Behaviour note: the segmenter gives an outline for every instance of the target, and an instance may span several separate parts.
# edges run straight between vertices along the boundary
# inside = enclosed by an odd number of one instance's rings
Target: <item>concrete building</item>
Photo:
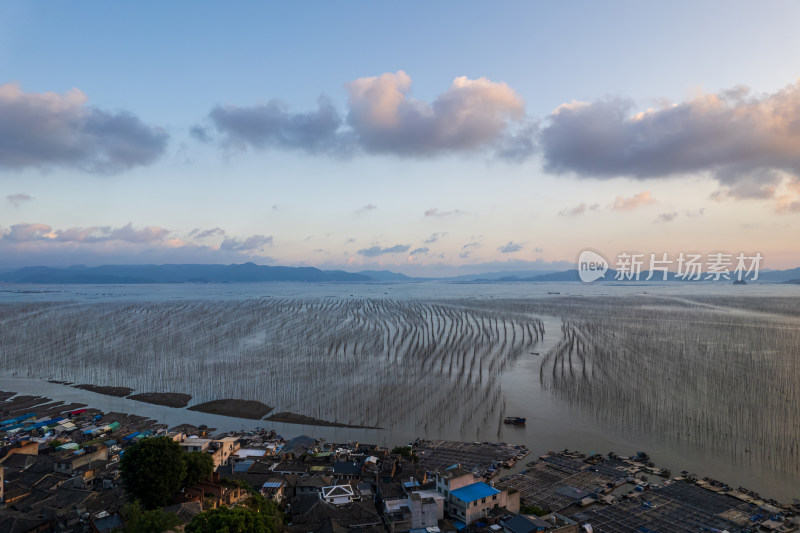
[[[236,437],[222,437],[224,438],[212,440],[209,444],[208,448],[214,462],[215,469],[222,465],[228,464],[228,461],[231,456],[241,448]]]
[[[108,461],[108,450],[105,445],[99,444],[78,451],[66,450],[59,452],[54,456],[55,460],[54,471],[62,474],[73,475],[77,469],[85,465],[94,461]]]
[[[212,441],[211,439],[195,438],[187,438],[179,443],[182,448],[186,452],[205,452],[209,450],[209,447]]]
[[[411,529],[418,529],[437,526],[439,518],[439,508],[436,501],[433,497],[424,497],[417,493],[412,493],[408,498],[411,515]]]
[[[472,473],[463,469],[458,465],[453,465],[436,476],[436,489],[444,498],[445,512],[452,517],[469,524],[485,516],[490,509],[497,508],[504,508],[516,514],[519,510],[519,493],[510,494],[506,491],[501,491],[483,482],[475,482],[475,478]]]

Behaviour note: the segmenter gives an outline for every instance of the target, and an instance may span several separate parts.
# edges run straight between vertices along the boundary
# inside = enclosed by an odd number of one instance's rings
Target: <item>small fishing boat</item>
[[[507,417],[503,420],[505,424],[516,425],[524,425],[526,421],[526,418],[520,417]]]

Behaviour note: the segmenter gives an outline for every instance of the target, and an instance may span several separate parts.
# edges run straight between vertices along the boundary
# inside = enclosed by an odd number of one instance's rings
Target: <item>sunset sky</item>
[[[584,247],[612,256],[621,252],[762,253],[765,268],[800,267],[800,3],[727,1],[693,2],[245,2],[0,2],[0,266],[142,263],[242,263],[308,265],[353,271],[382,268],[418,276],[499,270],[569,268]]]

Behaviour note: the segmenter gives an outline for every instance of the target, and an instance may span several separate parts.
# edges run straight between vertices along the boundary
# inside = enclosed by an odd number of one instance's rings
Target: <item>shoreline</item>
[[[45,396],[26,395],[0,389],[0,420],[5,420],[36,412],[35,420],[55,419],[62,416],[67,420],[89,420],[94,422],[98,428],[117,423],[117,429],[104,434],[85,436],[82,431],[79,440],[83,445],[105,439],[117,440],[129,438],[124,434],[138,434],[142,432],[160,433],[167,430],[210,435],[217,429],[204,424],[196,425],[188,423],[173,425],[162,424],[158,420],[137,414],[105,410],[75,402],[55,401]],[[687,480],[702,488],[716,492],[723,491],[743,501],[761,501],[788,509],[792,504],[767,497],[744,487],[734,489],[723,482],[683,472],[674,478],[666,469],[660,469],[650,462],[647,454],[640,452],[640,457],[631,457],[630,460],[642,463],[642,471],[674,481]],[[268,418],[301,420],[306,421],[308,417],[283,412]],[[548,453],[583,460],[586,454],[565,451]],[[232,430],[224,431],[216,437],[250,434],[253,432],[244,430],[240,431]],[[500,479],[501,483],[524,474],[513,474],[513,470],[504,470],[510,474]],[[503,470],[498,469],[491,477],[497,477]],[[610,452],[609,458],[621,459]],[[24,433],[18,432],[16,441],[20,439]],[[254,429],[263,431],[266,429],[259,426]],[[535,463],[528,463],[526,467],[531,467]],[[421,445],[426,441],[417,440]],[[91,436],[96,438],[87,441]]]
[[[254,400],[244,400],[233,398],[217,399],[189,406],[192,396],[188,394],[172,392],[149,392],[132,394],[135,390],[128,387],[104,386],[89,384],[74,385],[67,382],[55,380],[48,380],[49,383],[69,385],[75,388],[109,396],[119,397],[166,407],[181,408],[204,413],[251,420],[263,420],[288,424],[323,427],[384,430],[384,427],[344,423],[320,419],[302,414],[285,411],[269,415],[275,408]]]
[[[114,400],[128,400],[147,406],[170,409],[153,413],[146,416],[158,420],[172,419],[177,417],[180,421],[174,424],[164,423],[168,427],[185,425],[191,427],[197,427],[201,425],[184,421],[189,412],[227,419],[226,424],[216,419],[212,425],[225,428],[244,427],[244,422],[268,421],[274,424],[301,427],[362,430],[382,430],[386,428],[324,420],[301,414],[286,411],[270,414],[274,411],[272,407],[254,400],[244,400],[232,398],[218,399],[191,405],[192,396],[184,393],[170,392],[146,392],[138,393],[130,387],[106,386],[90,384],[77,384],[60,380],[43,380],[21,376],[0,375],[0,379],[6,378],[50,385],[95,394],[111,400],[105,404],[111,406],[97,411],[131,412],[152,411],[151,409],[143,409],[138,405],[127,408],[117,405]],[[14,397],[38,401],[29,404],[40,409],[46,404],[61,405],[68,405],[72,410],[97,405],[104,402],[56,400],[49,398],[47,392],[4,392],[5,389],[19,389],[10,384],[4,387],[0,385],[0,406],[4,400]],[[65,396],[57,394],[49,394],[53,396]]]

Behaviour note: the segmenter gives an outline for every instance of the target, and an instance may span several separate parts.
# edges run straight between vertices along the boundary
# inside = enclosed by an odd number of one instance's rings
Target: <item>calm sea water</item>
[[[358,430],[277,424],[201,414],[183,409],[171,409],[118,398],[113,398],[29,378],[9,377],[13,369],[3,368],[0,389],[26,393],[39,393],[58,400],[79,401],[107,410],[133,412],[158,419],[172,425],[180,423],[206,424],[221,430],[235,430],[269,425],[285,436],[307,434],[340,441],[353,440],[391,445],[408,442],[417,437],[483,441],[488,440],[527,445],[537,455],[549,450],[576,449],[587,452],[631,454],[639,450],[647,451],[657,465],[671,469],[674,474],[685,470],[724,481],[733,486],[741,485],[784,501],[800,497],[800,481],[796,474],[772,470],[747,455],[731,456],[710,446],[688,445],[666,436],[624,432],[614,425],[603,424],[579,408],[568,405],[540,386],[539,377],[540,356],[530,355],[518,360],[500,376],[506,414],[528,417],[526,427],[505,426],[497,420],[467,428],[447,428],[436,434],[417,434],[413,427],[393,427],[382,430]],[[501,283],[484,284],[428,282],[424,283],[326,284],[277,283],[224,284],[62,286],[0,285],[0,302],[153,302],[191,300],[239,300],[253,298],[350,298],[425,299],[558,298],[573,295],[598,297],[638,295],[675,296],[787,296],[800,298],[800,286],[752,283],[745,286],[709,283],[687,285],[676,283],[655,284]],[[544,316],[546,335],[535,351],[543,354],[560,339],[560,319]]]

